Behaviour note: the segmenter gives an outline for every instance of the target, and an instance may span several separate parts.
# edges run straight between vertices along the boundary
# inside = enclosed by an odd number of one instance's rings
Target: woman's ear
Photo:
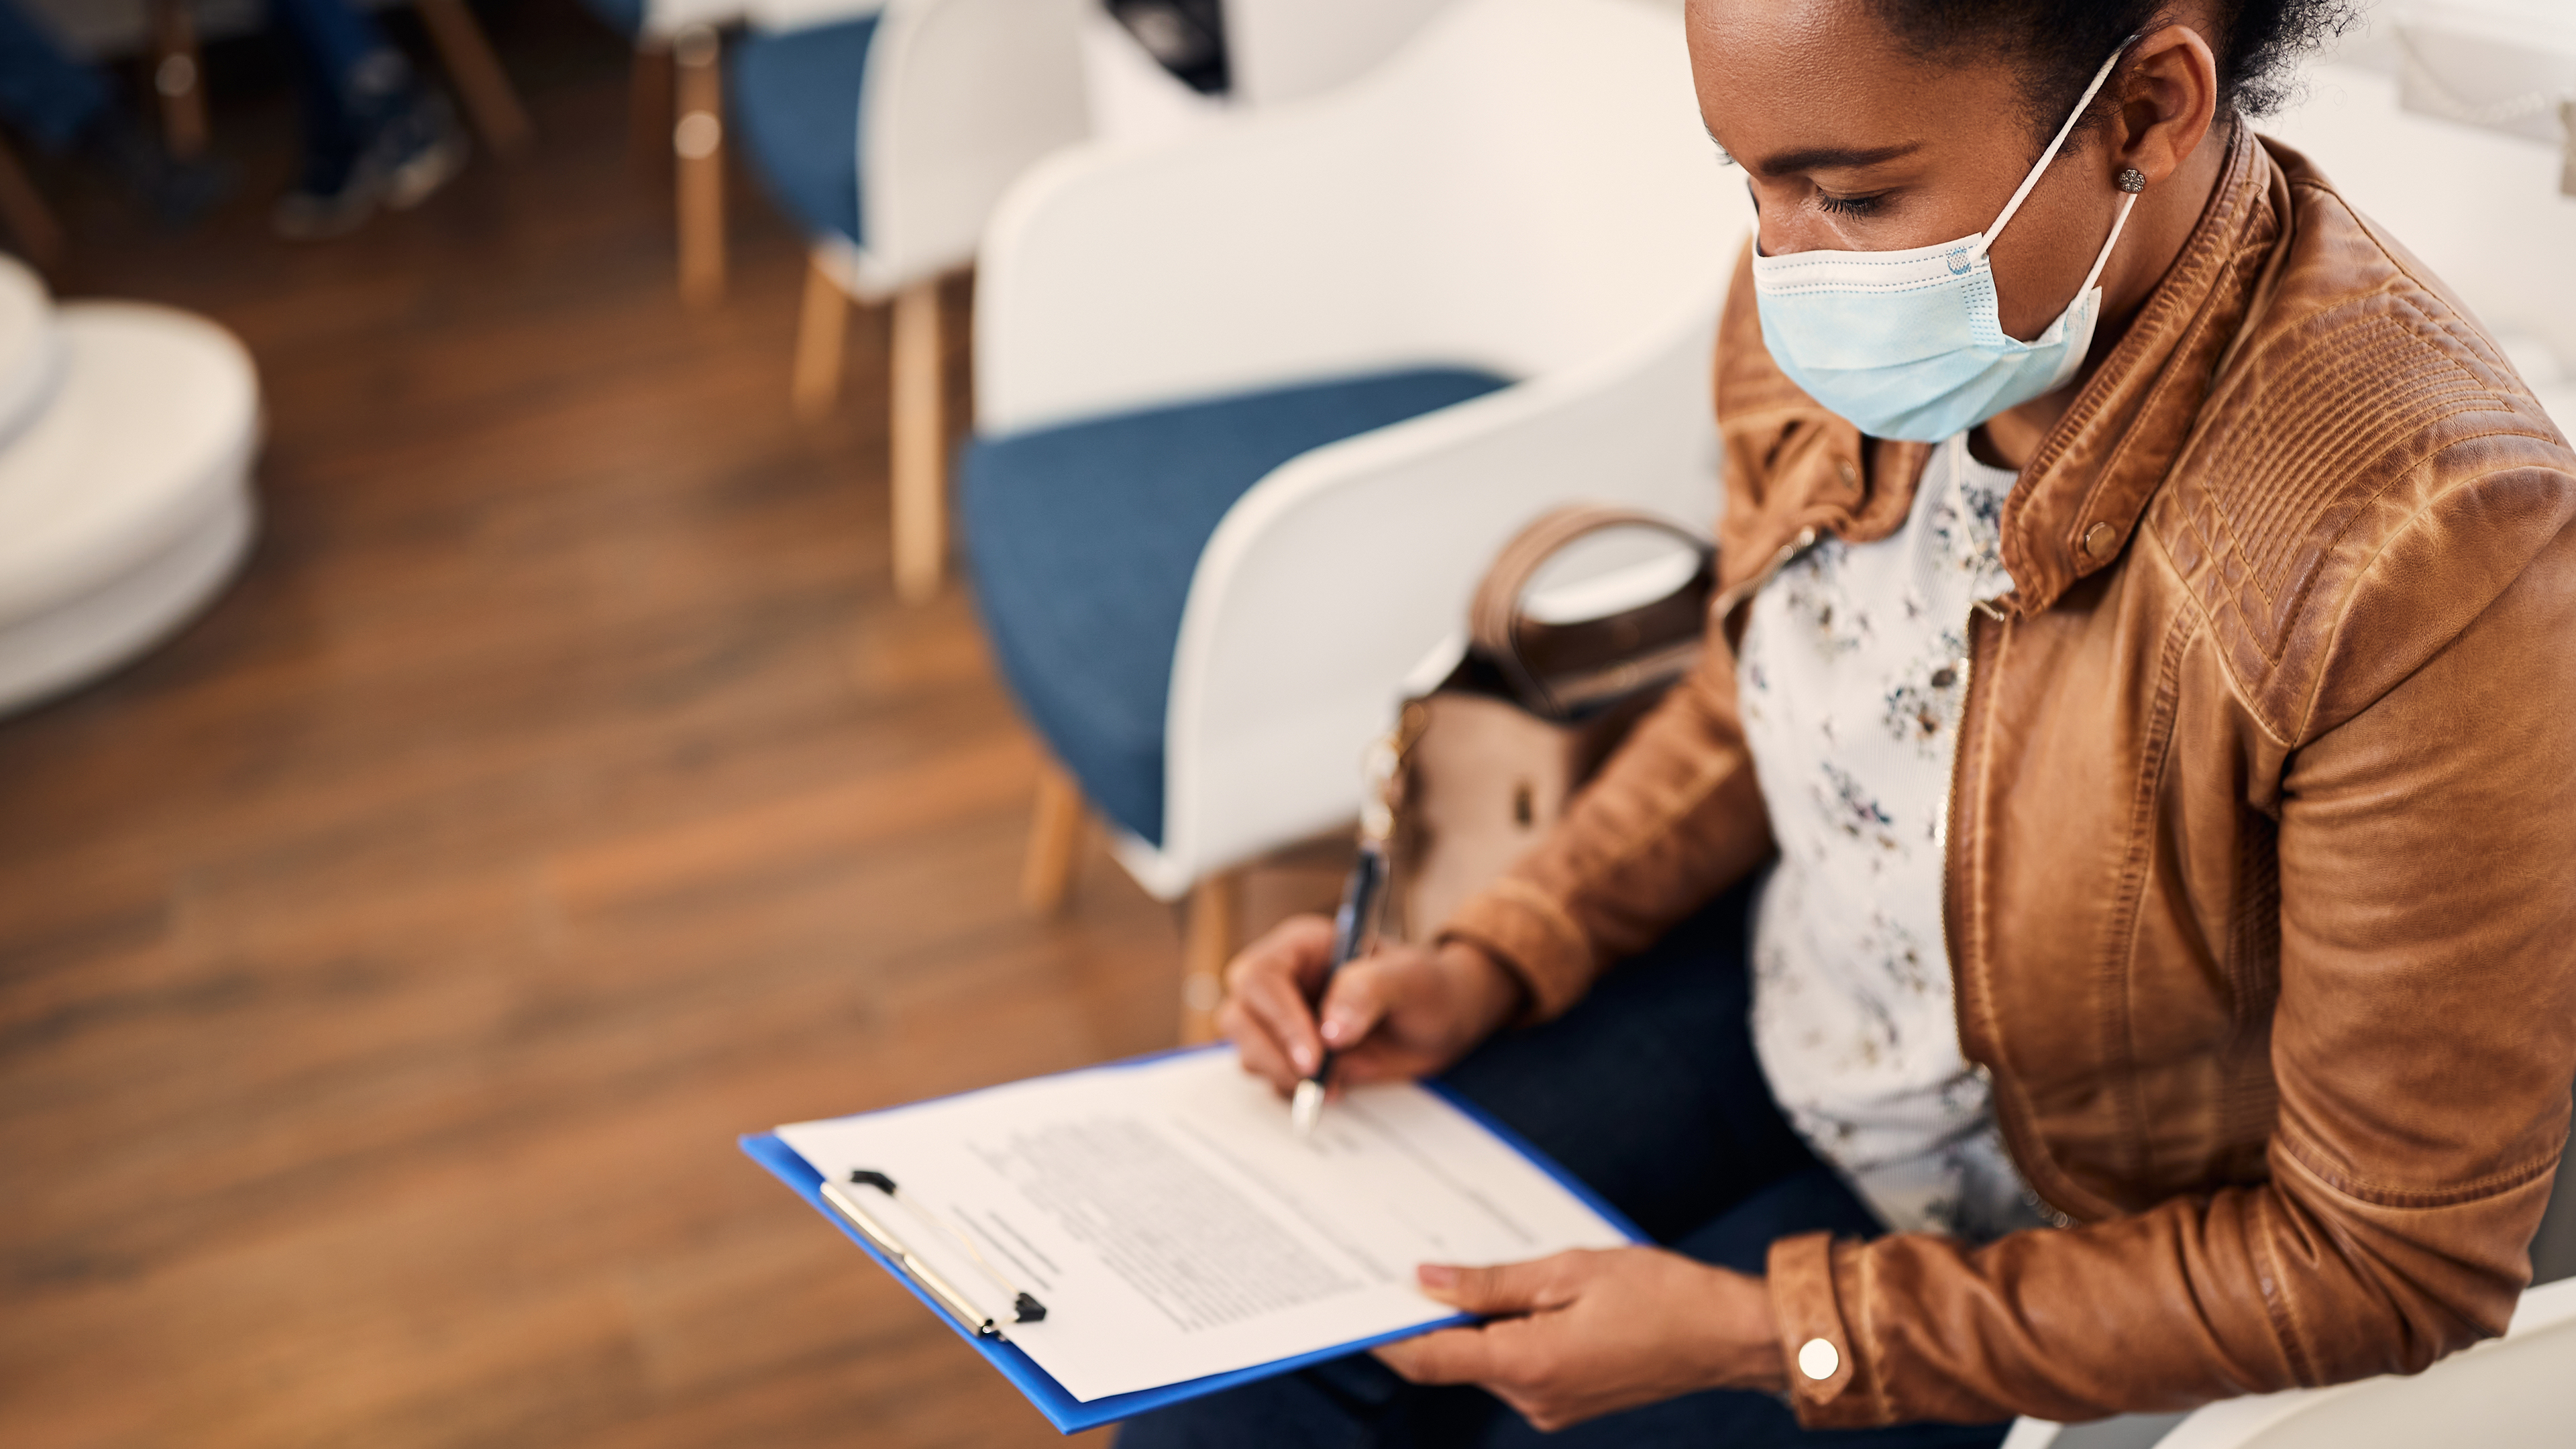
[[[2162,26],[2140,42],[2131,57],[2109,135],[2108,164],[2112,169],[2135,168],[2151,186],[2173,176],[2200,145],[2214,122],[2219,92],[2214,54],[2200,32],[2185,24]]]

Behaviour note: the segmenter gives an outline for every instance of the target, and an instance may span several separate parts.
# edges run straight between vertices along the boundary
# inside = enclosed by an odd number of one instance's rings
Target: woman
[[[1993,1443],[2012,1414],[2074,1420],[2417,1368],[2505,1326],[2566,1134],[2576,1061],[2576,651],[2576,459],[2473,318],[2300,158],[2246,130],[2298,49],[2341,19],[2325,0],[1691,0],[1687,28],[1704,121],[1759,205],[1759,234],[1722,322],[1716,397],[1727,462],[1719,625],[1703,668],[1651,715],[1546,842],[1421,949],[1392,950],[1342,972],[1312,1018],[1326,929],[1291,921],[1234,963],[1223,1021],[1247,1068],[1285,1086],[1331,1041],[1345,1082],[1440,1073],[1525,1129],[1671,1245],[1420,1273],[1426,1293],[1491,1318],[1348,1362],[1137,1421],[1125,1443],[1504,1443],[1572,1424],[1576,1443],[1760,1443],[1871,1425],[1882,1443]]]
[[[414,79],[409,63],[369,14],[348,0],[274,0],[271,9],[295,48],[304,129],[299,179],[272,211],[272,228],[290,240],[314,240],[348,233],[384,205],[402,209],[419,204],[454,177],[466,161],[467,144],[444,96]],[[0,114],[50,153],[78,149],[93,156],[168,222],[186,223],[220,202],[227,185],[224,167],[167,157],[123,113],[103,72],[72,55],[12,0],[0,0]]]

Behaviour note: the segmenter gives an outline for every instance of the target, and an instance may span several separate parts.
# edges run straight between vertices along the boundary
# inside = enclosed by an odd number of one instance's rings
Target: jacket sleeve
[[[2576,658],[2576,536],[2563,532],[2430,660],[2289,754],[2279,804],[2280,976],[2269,1051],[2280,1094],[2265,1183],[2170,1200],[2124,1219],[2013,1235],[1980,1249],[1923,1234],[1844,1243],[1809,1234],[1773,1246],[1769,1280],[1788,1361],[1813,1337],[1836,1345],[1841,1367],[1822,1383],[1793,1374],[1793,1403],[1812,1427],[2034,1415],[2059,1421],[2192,1406],[2219,1398],[2412,1370],[2503,1328],[2530,1271],[2528,1253],[2567,1133],[2576,1055]],[[2427,567],[2443,540],[2420,536],[2391,547],[2373,567],[2384,582]],[[2388,638],[2347,623],[2347,638]]]
[[[1731,652],[1713,642],[1696,670],[1650,712],[1537,847],[1494,885],[1466,901],[1441,934],[1480,945],[1515,970],[1530,989],[1533,1019],[1551,1018],[1578,1000],[1606,964],[1643,949],[1766,857],[1771,848],[1768,821],[1740,725]]]

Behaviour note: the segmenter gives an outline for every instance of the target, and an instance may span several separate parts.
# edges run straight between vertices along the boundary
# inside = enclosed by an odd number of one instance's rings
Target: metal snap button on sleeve
[[[2095,559],[2107,557],[2113,550],[2118,540],[2118,530],[2109,522],[2096,522],[2088,528],[2082,537],[2082,546],[2085,553]]]
[[[1839,1353],[1832,1343],[1822,1338],[1811,1338],[1798,1349],[1797,1360],[1801,1373],[1810,1380],[1822,1381],[1832,1378],[1839,1366]]]

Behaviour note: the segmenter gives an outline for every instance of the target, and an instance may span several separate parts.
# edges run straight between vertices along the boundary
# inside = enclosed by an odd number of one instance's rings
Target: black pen
[[[1365,951],[1377,901],[1387,879],[1387,857],[1381,840],[1363,839],[1336,916],[1332,955],[1316,1002],[1319,1010],[1338,971]],[[1336,1053],[1329,1044],[1324,1047],[1315,1070],[1296,1086],[1292,1100],[1292,1127],[1300,1138],[1310,1134],[1320,1117],[1326,1094],[1326,1083],[1334,1063]]]

